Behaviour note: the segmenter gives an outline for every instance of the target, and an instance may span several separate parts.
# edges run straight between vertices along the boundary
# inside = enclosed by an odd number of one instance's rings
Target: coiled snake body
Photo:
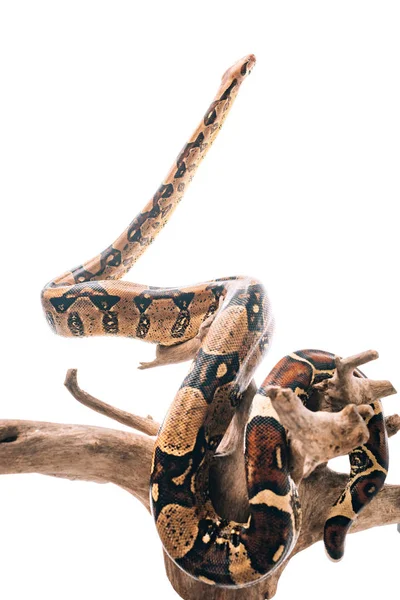
[[[160,430],[155,446],[151,477],[151,502],[156,525],[165,550],[180,567],[195,577],[209,583],[227,586],[243,586],[269,574],[287,557],[296,542],[301,522],[301,511],[296,487],[289,473],[289,453],[285,430],[265,391],[267,386],[274,385],[291,388],[307,405],[314,384],[333,375],[335,371],[334,355],[321,351],[307,350],[294,353],[281,360],[264,381],[254,398],[246,429],[245,454],[250,513],[247,523],[228,522],[218,517],[209,496],[208,471],[211,457],[219,445],[243,393],[269,345],[273,328],[268,299],[261,282],[245,277],[232,277],[187,287],[165,289],[119,281],[164,226],[184,193],[200,161],[213,142],[229,110],[241,84],[253,67],[256,59],[250,54],[225,73],[216,96],[189,142],[184,147],[166,178],[151,200],[116,241],[99,255],[50,282],[42,291],[42,304],[49,323],[56,333],[66,336],[117,335],[133,337],[158,344],[165,351],[172,346],[190,344],[203,328],[205,332],[188,375],[181,385]],[[340,559],[343,553],[345,535],[355,517],[383,485],[387,467],[386,433],[380,403],[376,402],[369,421],[370,441],[350,455],[352,468],[348,484],[332,510],[325,528],[325,546],[331,558]]]

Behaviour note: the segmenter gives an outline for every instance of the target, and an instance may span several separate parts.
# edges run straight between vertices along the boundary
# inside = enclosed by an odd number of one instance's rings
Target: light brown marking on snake
[[[157,502],[159,497],[159,488],[158,484],[153,484],[152,487],[152,496],[154,501]]]
[[[160,433],[157,442],[158,447],[164,452],[176,456],[182,456],[193,450],[196,440],[187,434],[188,427],[193,428],[195,430],[200,428],[204,420],[207,409],[207,404],[199,390],[189,387],[184,387],[178,391],[175,401],[176,402],[173,421],[169,423],[169,427]],[[182,415],[190,415],[190,422],[183,418]],[[171,440],[178,440],[180,441],[171,443]]]
[[[253,568],[245,547],[241,542],[238,547],[236,547],[229,543],[229,550],[230,562],[229,571],[232,578],[237,585],[244,585],[258,579],[259,575]]]
[[[219,319],[221,330],[225,330],[230,339],[229,346],[229,352],[239,352],[242,348],[243,340],[248,332],[247,315],[246,309],[241,306],[232,306],[220,312]],[[226,338],[221,336],[216,328],[211,328],[209,333],[204,342],[203,349],[208,354],[222,355],[227,353]]]
[[[334,505],[331,509],[329,513],[330,518],[338,515],[347,517],[352,520],[356,517],[356,514],[352,507],[350,490],[346,490],[345,496],[343,501],[338,504]]]
[[[221,378],[226,374],[228,369],[226,363],[221,363],[218,367],[217,372],[216,374],[217,378]]]
[[[264,504],[268,506],[272,506],[277,508],[290,514],[292,513],[292,490],[286,496],[281,496],[275,493],[271,490],[266,489],[261,491],[254,496],[250,500],[250,504]]]
[[[210,585],[216,585],[215,581],[211,581],[213,580],[207,578],[207,577],[201,575],[201,576],[198,577],[199,580]]]
[[[356,518],[357,514],[353,509],[351,489],[348,487],[337,502],[331,509],[329,514],[329,518],[340,515],[345,516],[352,520]],[[353,479],[353,483],[355,484],[359,478],[363,478],[366,477],[374,472],[379,471],[387,475],[387,470],[383,467],[382,467],[374,455],[366,446],[361,446],[362,450],[368,457],[371,462],[370,468],[362,471]],[[374,406],[374,414],[379,414],[382,409],[378,406]],[[367,423],[373,417],[371,416],[366,419]],[[374,490],[377,489],[373,485]]]
[[[275,452],[277,465],[279,469],[282,469],[282,451],[280,446],[277,446]]]
[[[192,548],[196,538],[198,530],[197,525],[196,508],[190,508],[175,504],[170,504],[163,508],[158,518],[158,528],[161,540],[167,552],[174,560],[182,557]]]
[[[192,467],[192,462],[193,464],[192,458],[189,462],[189,465],[187,469],[180,475],[171,479],[172,482],[176,485],[182,485],[184,482],[187,476],[190,472]]]
[[[277,562],[281,557],[285,549],[285,546],[283,545],[281,545],[275,553],[272,558],[273,562]]]

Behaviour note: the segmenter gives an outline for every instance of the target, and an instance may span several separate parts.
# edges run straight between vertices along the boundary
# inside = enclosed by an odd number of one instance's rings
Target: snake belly
[[[50,281],[42,291],[42,305],[49,324],[55,333],[69,337],[104,335],[132,337],[167,347],[188,342],[197,336],[204,322],[215,316],[188,373],[178,391],[156,439],[151,476],[151,505],[158,532],[166,551],[176,564],[197,579],[216,585],[236,587],[247,585],[271,573],[291,552],[300,530],[301,512],[297,491],[289,471],[290,451],[285,431],[265,392],[265,387],[272,384],[290,387],[307,402],[314,383],[334,373],[333,355],[315,351],[302,351],[284,358],[270,374],[255,396],[246,429],[245,458],[250,511],[247,523],[229,522],[218,517],[210,500],[208,488],[208,473],[210,462],[257,367],[269,346],[273,330],[273,321],[266,292],[260,281],[247,277],[230,277],[182,287],[159,288],[120,280],[161,231],[182,198],[197,168],[214,141],[243,82],[254,66],[254,55],[249,55],[240,60],[224,74],[216,96],[151,200],[117,239],[100,254]],[[387,466],[386,437],[380,403],[374,403],[375,413],[368,425],[371,432],[370,442],[350,455],[352,467],[348,485],[332,510],[325,529],[325,544],[331,558],[342,556],[345,535],[355,517],[382,486]]]

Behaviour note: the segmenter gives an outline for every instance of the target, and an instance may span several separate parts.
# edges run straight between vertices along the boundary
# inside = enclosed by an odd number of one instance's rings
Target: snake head
[[[242,58],[229,68],[224,74],[222,78],[222,85],[230,85],[235,79],[239,83],[250,73],[254,66],[256,62],[256,58],[253,54],[249,54]]]

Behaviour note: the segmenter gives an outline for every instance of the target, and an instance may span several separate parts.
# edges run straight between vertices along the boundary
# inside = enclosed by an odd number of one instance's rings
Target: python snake
[[[205,321],[209,328],[195,356],[190,370],[180,387],[159,432],[155,445],[151,475],[151,505],[158,532],[167,553],[183,570],[202,581],[223,586],[245,586],[269,574],[287,558],[295,544],[301,525],[301,510],[296,486],[290,476],[288,443],[285,430],[266,393],[267,386],[274,385],[291,388],[308,406],[314,384],[332,376],[335,371],[334,355],[318,350],[304,350],[288,355],[277,364],[260,387],[253,401],[245,432],[245,456],[250,515],[246,524],[228,521],[218,517],[209,496],[208,477],[210,462],[257,367],[270,344],[273,322],[266,292],[259,281],[246,277],[230,277],[186,287],[160,288],[119,281],[164,226],[184,194],[201,160],[208,151],[224,121],[243,81],[252,70],[256,59],[251,54],[239,61],[224,74],[217,94],[194,133],[151,200],[116,241],[99,255],[51,281],[42,291],[42,304],[50,326],[58,334],[66,336],[119,335],[154,342],[164,349],[194,340]],[[382,487],[387,471],[387,440],[381,404],[376,401],[373,416],[368,419],[369,442],[350,453],[351,471],[347,487],[332,509],[325,527],[325,545],[330,558],[340,559],[343,554],[345,536],[355,517]]]

